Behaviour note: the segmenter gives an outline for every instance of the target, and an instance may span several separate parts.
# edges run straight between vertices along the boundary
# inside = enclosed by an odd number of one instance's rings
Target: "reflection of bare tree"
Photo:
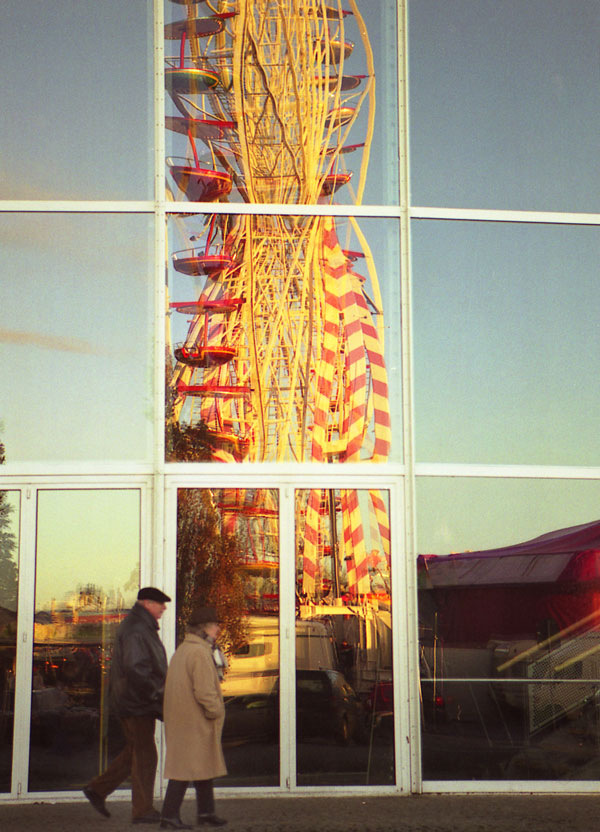
[[[224,623],[224,635],[227,645],[234,649],[245,642],[246,636],[243,620],[244,596],[239,543],[235,537],[223,530],[209,489],[180,489],[178,499],[177,560],[177,625],[178,641],[183,637],[186,622],[194,604],[204,604],[216,607]]]
[[[10,516],[12,511],[12,506],[8,503],[6,492],[0,491],[0,606],[12,611],[16,611],[17,605],[17,567],[14,557],[16,550],[16,539],[12,529]],[[5,451],[4,446],[0,441],[0,464],[5,463]]]

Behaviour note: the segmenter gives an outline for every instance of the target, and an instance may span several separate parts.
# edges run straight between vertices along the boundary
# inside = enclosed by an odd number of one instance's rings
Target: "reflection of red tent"
[[[548,631],[548,627],[560,630],[600,609],[600,521],[551,532],[526,542],[502,548],[443,556],[422,554],[418,559],[421,622],[434,627],[433,612],[437,613],[437,631],[447,644],[484,644],[492,637],[533,638]]]

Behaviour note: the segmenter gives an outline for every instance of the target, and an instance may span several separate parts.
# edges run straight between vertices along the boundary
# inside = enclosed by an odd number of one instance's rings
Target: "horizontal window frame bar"
[[[600,226],[600,213],[556,212],[483,209],[444,208],[412,206],[406,209],[401,206],[364,205],[323,205],[291,204],[158,202],[151,200],[138,201],[32,200],[0,200],[0,212],[30,213],[132,213],[201,214],[228,214],[302,216],[326,216],[400,219],[406,216],[414,220],[430,220],[576,225]]]
[[[500,464],[438,463],[415,463],[414,468],[416,477],[445,477],[458,478],[462,477],[481,478],[528,479],[564,479],[593,480],[600,479],[600,466],[592,466],[524,465]]]
[[[569,679],[557,677],[546,677],[538,679],[529,677],[519,678],[510,677],[470,678],[439,676],[434,680],[421,676],[421,682],[435,682],[437,684],[469,684],[473,683],[482,684],[495,684],[504,685],[508,684],[535,685],[541,684],[544,685],[571,684],[597,686],[600,690],[600,680],[583,678],[579,679]]]
[[[74,463],[41,462],[5,463],[0,470],[0,483],[16,479],[107,478],[167,476],[171,483],[199,478],[218,481],[267,477],[272,481],[284,483],[301,478],[308,480],[319,477],[337,481],[358,478],[366,480],[395,480],[407,476],[407,466],[399,462],[375,463],[368,462],[335,464],[282,462],[276,463],[230,463],[225,465],[217,462],[165,462],[157,466],[150,463],[97,463],[86,461]],[[447,463],[414,463],[414,473],[416,477],[570,480],[600,480],[600,466],[577,466]]]
[[[588,225],[593,226],[600,225],[600,213],[574,212],[502,210],[490,209],[469,209],[425,207],[411,207],[410,212],[411,219],[436,220],[451,220],[485,222],[582,225]]]

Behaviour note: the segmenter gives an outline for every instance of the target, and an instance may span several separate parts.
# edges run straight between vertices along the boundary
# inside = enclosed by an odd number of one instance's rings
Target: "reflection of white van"
[[[248,643],[233,653],[229,658],[229,668],[222,686],[224,696],[235,696],[253,693],[269,694],[272,690],[279,673],[279,640],[278,619],[274,616],[250,616],[248,620]],[[336,669],[335,656],[332,638],[326,625],[320,621],[296,620],[296,668],[302,670]]]

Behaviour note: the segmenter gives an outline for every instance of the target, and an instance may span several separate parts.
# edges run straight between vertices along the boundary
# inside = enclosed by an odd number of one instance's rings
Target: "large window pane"
[[[551,225],[423,222],[413,224],[416,449],[419,461],[478,462],[591,465],[600,463],[600,390],[594,382],[600,341],[596,310],[600,302],[600,286],[597,276],[600,253],[600,236],[595,228]]]
[[[250,786],[279,785],[278,720],[279,634],[279,545],[278,496],[276,491],[265,489],[180,489],[178,493],[177,540],[177,641],[183,640],[188,615],[195,604],[215,606],[223,621],[222,645],[229,653],[229,667],[222,688],[227,710],[222,739],[228,775],[216,782],[222,786]]]
[[[12,755],[13,747],[13,728],[15,693],[18,570],[19,556],[19,526],[20,496],[18,492],[0,491],[0,792],[8,792],[11,788]],[[2,449],[0,444],[0,457]]]
[[[596,0],[579,0],[575,5],[559,0],[444,0],[409,0],[412,194],[414,204],[423,205],[532,210],[598,212],[600,203],[600,173],[597,163],[597,136],[600,129],[600,92],[597,81],[597,46],[600,33],[600,16]]]
[[[138,490],[43,491],[38,494],[38,513],[29,785],[30,791],[81,789],[91,778],[102,770],[124,743],[118,721],[110,713],[108,691],[111,645],[118,625],[134,603],[139,584],[140,540],[140,495]]]
[[[397,81],[396,10],[393,1],[364,0],[357,12],[307,0],[261,0],[245,6],[242,15],[234,1],[219,4],[219,14],[208,14],[207,8],[193,3],[165,3],[165,37],[167,104],[167,186],[176,199],[266,203],[367,202],[393,205],[398,199]]]
[[[391,784],[395,783],[393,683],[391,628],[391,597],[389,505],[387,492],[346,490],[296,491],[297,607],[296,634],[296,709],[297,773],[299,785],[358,785]]]
[[[172,218],[169,224],[169,312],[167,372],[167,460],[381,462],[401,455],[399,345],[400,339],[398,222],[391,220],[338,220],[310,217],[196,215]]]
[[[40,0],[3,0],[0,36],[0,65],[2,69],[4,118],[0,122],[0,144],[3,156],[0,199],[151,199],[153,180],[148,149],[152,144],[151,98],[153,77],[150,15],[152,4],[146,0],[129,0],[125,11],[119,0],[77,0],[52,0],[51,4]]]
[[[4,358],[0,370],[0,411],[7,462],[66,460],[149,460],[152,448],[152,280],[150,276],[151,222],[145,215],[4,214],[2,218],[3,248],[0,257],[2,272],[0,312],[0,338]]]
[[[422,737],[424,778],[438,780],[551,779],[596,780],[600,754],[600,595],[600,522],[598,518],[600,483],[592,481],[490,480],[420,478],[418,482],[418,547],[423,554],[418,558],[419,624],[423,702]]]

